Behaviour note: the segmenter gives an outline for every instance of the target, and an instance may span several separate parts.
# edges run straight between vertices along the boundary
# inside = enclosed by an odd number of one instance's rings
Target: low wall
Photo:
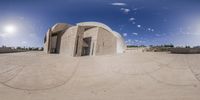
[[[171,53],[184,54],[200,54],[200,48],[174,48],[170,50]]]
[[[7,48],[0,48],[0,53],[9,53],[20,52],[24,52],[24,50],[19,50]]]

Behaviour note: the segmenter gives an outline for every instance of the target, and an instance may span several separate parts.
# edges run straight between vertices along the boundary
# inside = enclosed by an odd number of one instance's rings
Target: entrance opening
[[[74,55],[76,56],[78,52],[78,48],[79,36],[77,36],[76,43],[75,47],[76,45],[75,50],[75,54]]]
[[[50,53],[57,53],[57,35],[55,35],[51,37],[51,46]]]
[[[88,38],[83,38],[83,44],[82,49],[81,56],[85,56],[90,55],[90,53],[91,41],[92,37],[86,37]]]

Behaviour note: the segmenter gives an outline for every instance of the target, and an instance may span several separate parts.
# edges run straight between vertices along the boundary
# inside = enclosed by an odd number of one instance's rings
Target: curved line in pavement
[[[39,91],[44,90],[48,90],[62,86],[69,82],[73,77],[77,71],[77,70],[79,66],[80,61],[78,58],[77,64],[74,70],[69,78],[62,83],[62,84],[51,87],[46,88],[34,89],[25,89],[17,87],[12,86],[5,83],[0,83],[7,87],[18,90],[32,91]]]

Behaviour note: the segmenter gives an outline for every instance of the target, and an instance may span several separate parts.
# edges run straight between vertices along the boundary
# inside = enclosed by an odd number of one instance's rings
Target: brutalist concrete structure
[[[88,56],[97,55],[106,55],[110,54],[123,53],[126,47],[125,43],[123,39],[120,34],[114,31],[106,25],[98,22],[81,22],[83,23],[79,23],[75,26],[69,25],[71,24],[60,23],[56,24],[51,28],[48,30],[45,36],[44,43],[44,51],[47,53],[58,53],[63,55],[72,56],[83,56],[90,55]]]

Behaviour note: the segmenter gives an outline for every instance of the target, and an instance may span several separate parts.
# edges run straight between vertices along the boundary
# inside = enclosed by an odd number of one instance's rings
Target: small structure
[[[126,47],[126,46],[123,39],[120,34],[114,31],[110,28],[104,24],[97,22],[81,22],[83,23],[79,23],[75,26],[69,25],[70,24],[59,23],[50,28],[46,34],[44,41],[44,51],[47,53],[59,53],[64,55],[73,56],[82,56],[91,55],[89,56],[96,55],[103,55],[119,53],[123,53]]]

